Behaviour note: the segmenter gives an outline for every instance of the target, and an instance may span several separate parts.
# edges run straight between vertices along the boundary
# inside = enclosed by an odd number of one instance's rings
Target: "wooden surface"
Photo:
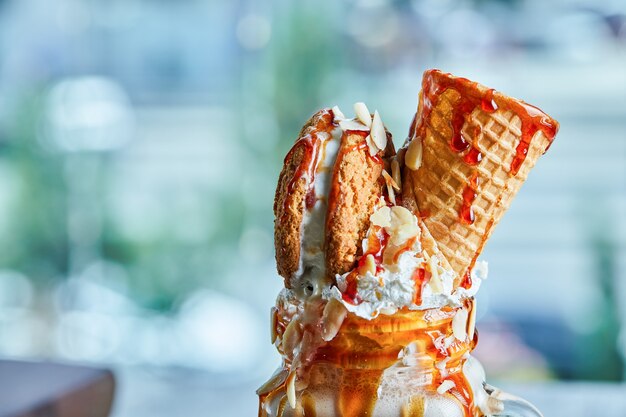
[[[115,383],[112,373],[107,370],[81,366],[38,362],[8,361],[2,360],[0,364],[0,417],[105,417],[109,415],[114,392]]]

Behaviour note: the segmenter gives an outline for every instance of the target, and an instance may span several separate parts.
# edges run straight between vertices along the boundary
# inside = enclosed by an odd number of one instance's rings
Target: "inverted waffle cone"
[[[420,96],[417,118],[417,125],[411,134],[414,140],[422,140],[422,159],[420,168],[412,171],[406,164],[403,170],[403,197],[407,206],[416,205],[420,215],[438,246],[460,279],[472,268],[486,241],[526,179],[529,172],[550,144],[558,126],[556,122],[537,109],[513,98],[503,95],[478,84],[437,71],[427,71],[424,76],[424,89]],[[458,118],[459,105],[466,94],[484,102],[485,97],[497,104],[498,110],[486,112],[480,104],[468,109],[465,105],[464,123],[461,130],[464,139],[482,154],[482,160],[474,166],[464,161],[465,152],[457,153],[451,148],[455,110]],[[522,122],[528,120],[528,110],[537,120],[554,129],[550,138],[540,128],[533,136],[526,155],[517,173],[513,173],[511,167],[513,161],[519,153],[517,148],[522,138]],[[474,215],[474,223],[466,224],[459,213],[464,205],[463,195],[473,176],[478,180],[471,205]],[[424,97],[425,88],[438,92],[436,97]]]

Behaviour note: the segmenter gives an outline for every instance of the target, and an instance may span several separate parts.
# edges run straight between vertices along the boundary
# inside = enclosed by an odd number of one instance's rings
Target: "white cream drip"
[[[325,283],[325,259],[324,252],[325,224],[328,201],[327,195],[329,191],[331,182],[333,169],[338,153],[341,141],[342,129],[338,126],[332,130],[331,134],[325,133],[318,133],[318,137],[322,142],[318,156],[317,167],[313,183],[316,202],[311,209],[304,208],[301,232],[300,266],[292,283],[293,288],[300,288],[310,294],[320,292]]]

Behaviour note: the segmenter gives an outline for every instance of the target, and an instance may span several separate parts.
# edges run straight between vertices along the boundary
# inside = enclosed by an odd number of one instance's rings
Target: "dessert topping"
[[[378,149],[383,150],[387,147],[387,136],[384,125],[378,111],[375,111],[373,119],[371,125],[371,135],[372,139],[378,148]]]
[[[531,142],[536,133],[541,130],[549,141],[548,145],[544,152],[548,150],[558,130],[558,125],[554,122],[539,109],[522,101],[520,107],[525,110],[527,117],[522,119],[522,124],[521,128],[522,134],[520,141],[516,148],[516,155],[511,163],[510,170],[511,175],[516,175],[518,172],[527,155]],[[524,119],[531,119],[531,123]]]
[[[388,185],[391,185],[395,190],[400,191],[400,187],[399,186],[393,177],[387,171],[383,169],[382,174],[384,178]]]
[[[376,261],[373,255],[372,254],[368,254],[363,257],[364,261],[363,262],[359,264],[359,273],[362,277],[368,273],[372,275],[376,275],[376,267],[377,269]]]
[[[370,156],[374,156],[378,153],[379,149],[374,142],[370,134],[366,136],[365,141],[366,144],[368,148],[369,154]]]
[[[475,143],[471,143],[464,137],[462,129],[468,116],[477,108],[488,113],[492,113],[498,110],[509,111],[518,116],[521,122],[521,137],[516,149],[516,154],[510,166],[510,175],[516,175],[525,159],[532,139],[539,130],[549,142],[544,152],[548,150],[558,130],[558,123],[553,120],[539,109],[520,100],[500,100],[495,98],[493,89],[485,90],[476,83],[464,78],[447,76],[439,70],[430,70],[425,73],[422,86],[422,112],[413,131],[413,138],[424,138],[426,131],[426,123],[432,110],[436,105],[442,93],[448,89],[456,90],[460,96],[453,105],[451,119],[452,135],[450,139],[450,146],[453,151],[461,154],[469,149],[468,154],[464,155],[465,162],[471,165],[477,165],[482,157],[475,147]],[[474,133],[474,140],[479,136],[480,130]]]
[[[477,194],[478,182],[478,173],[474,172],[470,178],[469,182],[464,189],[462,196],[462,202],[461,207],[459,211],[459,216],[462,222],[466,224],[473,224],[475,220],[474,212],[472,206]]]
[[[423,268],[417,268],[413,274],[413,278],[415,285],[415,291],[413,301],[414,304],[418,306],[422,304],[422,298],[423,286],[426,281],[430,278],[430,274]]]
[[[474,339],[475,330],[476,318],[476,308],[474,304],[470,309],[468,323],[468,335],[470,340]]]
[[[346,119],[345,115],[343,113],[338,106],[334,106],[332,109],[332,110],[334,117],[334,122],[337,123],[341,120]]]
[[[405,163],[408,168],[414,171],[419,169],[421,167],[422,161],[423,148],[421,140],[418,136],[409,142],[408,148],[406,152],[405,159]]]
[[[396,246],[399,246],[407,240],[418,235],[420,231],[416,218],[407,208],[400,206],[393,206],[390,210],[390,226],[385,228],[386,232],[391,236],[391,243]]]
[[[371,114],[366,105],[362,102],[358,102],[354,104],[354,109],[357,119],[362,123],[369,128],[372,124],[372,118]]]
[[[277,338],[277,328],[276,330],[277,322],[277,309],[276,307],[272,307],[270,311],[270,327],[271,343],[274,344]]]
[[[344,132],[347,131],[363,131],[368,132],[370,128],[366,126],[359,121],[355,119],[343,119],[338,122],[340,127]]]
[[[295,371],[292,371],[287,378],[286,383],[286,389],[288,402],[292,409],[296,409],[296,389],[295,385],[296,375]]]
[[[325,306],[323,313],[321,329],[321,336],[324,341],[330,341],[335,337],[341,326],[348,312],[341,302],[336,299],[331,298]]]
[[[429,283],[431,289],[434,294],[440,294],[444,292],[443,284],[440,278],[438,260],[437,256],[433,254],[428,261],[428,265],[430,270],[431,276]]]
[[[437,389],[437,393],[440,395],[444,394],[456,386],[454,382],[448,379],[446,379],[441,383]]]
[[[468,313],[467,309],[461,307],[457,312],[453,319],[452,326],[453,333],[456,339],[460,341],[465,341],[467,337],[467,333]]]
[[[401,182],[401,172],[398,161],[394,156],[391,163],[392,177],[398,188],[398,190],[400,190],[402,185]]]
[[[372,225],[376,226],[385,227],[389,227],[391,224],[391,208],[388,206],[383,206],[376,210],[370,217],[370,221]]]
[[[282,340],[282,348],[284,352],[294,352],[295,348],[299,345],[302,339],[302,332],[300,326],[299,320],[293,319],[287,326],[283,335]]]

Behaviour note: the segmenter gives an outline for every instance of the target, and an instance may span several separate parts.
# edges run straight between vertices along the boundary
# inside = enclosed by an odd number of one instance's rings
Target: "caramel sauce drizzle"
[[[364,264],[368,255],[372,255],[376,265],[377,273],[382,269],[381,265],[384,251],[387,246],[390,236],[382,227],[372,226],[372,231],[367,238],[367,251],[361,256],[357,262],[357,267],[350,272],[346,278],[347,289],[342,294],[343,301],[353,304],[358,304],[362,301],[358,295],[357,286],[358,285],[359,271]]]
[[[301,399],[302,413],[302,417],[315,417],[317,416],[314,398],[313,398],[311,394],[306,391],[302,393]]]
[[[384,370],[380,369],[370,369],[366,370],[360,369],[346,369],[343,374],[343,378],[339,394],[339,400],[337,404],[338,415],[344,417],[356,417],[373,416],[374,409],[376,404],[378,386]],[[354,381],[364,381],[357,385]]]
[[[461,207],[459,211],[459,216],[462,222],[469,225],[474,223],[475,215],[473,210],[472,205],[476,197],[478,185],[478,173],[474,172],[471,176],[468,184],[466,185],[462,194],[462,203]]]
[[[510,111],[519,117],[521,121],[521,137],[509,170],[510,175],[515,176],[525,160],[532,140],[538,131],[542,131],[548,141],[547,151],[551,145],[559,127],[558,123],[537,108],[520,100],[510,99],[503,99],[495,95],[495,90],[491,89],[485,90],[470,80],[458,77],[453,77],[438,70],[430,70],[424,73],[422,88],[422,111],[417,122],[412,123],[412,138],[419,140],[425,139],[426,129],[426,120],[428,120],[442,93],[448,89],[456,90],[460,96],[453,106],[450,122],[452,133],[449,144],[451,150],[460,155],[465,163],[471,166],[477,166],[482,160],[483,156],[474,143],[470,143],[463,133],[462,129],[468,116],[477,108],[488,113],[492,113],[499,109]],[[462,221],[468,224],[473,224],[473,213],[464,206],[459,213]],[[472,137],[477,138],[480,132],[478,127]],[[470,180],[469,188],[471,192],[472,185]],[[464,193],[464,202],[467,200]]]
[[[315,191],[315,178],[320,158],[320,149],[323,142],[318,135],[324,133],[331,135],[335,126],[333,122],[334,116],[332,110],[328,109],[324,109],[317,123],[312,131],[298,139],[285,157],[284,162],[286,164],[292,159],[294,154],[302,149],[303,154],[302,159],[287,186],[287,192],[282,206],[283,222],[289,207],[294,204],[295,192],[301,179],[308,177],[308,184],[304,202],[307,209],[312,209],[317,199]]]
[[[422,304],[422,295],[423,287],[426,282],[430,280],[431,273],[427,271],[423,268],[417,268],[414,272],[412,278],[415,284],[415,292],[413,302],[418,306]]]
[[[416,344],[419,351],[424,353],[432,365],[432,382],[424,389],[434,392],[445,379],[451,379],[456,385],[448,392],[457,399],[466,417],[472,417],[478,414],[471,388],[461,369],[465,361],[464,354],[474,348],[477,339],[461,341],[456,340],[446,348],[441,341],[452,334],[452,320],[456,309],[448,308],[441,310],[441,316],[436,318],[427,318],[425,311],[413,311],[401,310],[393,316],[382,315],[371,321],[350,315],[346,319],[339,334],[331,341],[316,352],[315,361],[335,364],[345,370],[338,406],[338,415],[347,416],[361,416],[372,415],[377,397],[376,391],[383,371],[397,361],[399,351],[412,342]],[[449,357],[446,367],[449,373],[444,377],[434,364]],[[474,308],[473,303],[468,301],[465,308]],[[357,383],[364,380],[372,383]]]
[[[450,148],[459,154],[474,146],[463,137],[462,128],[467,117],[479,106],[485,112],[492,113],[499,109],[510,111],[519,117],[522,125],[521,132],[521,139],[516,151],[516,156],[511,165],[511,175],[516,175],[526,156],[527,151],[533,137],[538,131],[542,131],[549,141],[548,150],[558,130],[559,124],[537,108],[522,101],[513,99],[503,100],[494,96],[495,90],[491,89],[485,91],[481,88],[477,88],[478,84],[465,78],[451,76],[438,70],[430,70],[425,72],[422,86],[422,113],[413,130],[413,137],[424,138],[426,129],[425,120],[429,119],[432,109],[437,105],[440,95],[449,88],[456,90],[461,96],[454,104],[450,121],[453,135],[450,139]]]
[[[378,154],[372,155],[369,153],[369,149],[365,140],[345,150],[347,154],[354,151],[364,151],[368,159],[377,164],[383,164],[383,159]],[[349,130],[345,133],[356,134],[365,138],[369,132],[362,131],[358,131],[354,130],[354,131]]]
[[[337,394],[338,398],[335,404],[337,415],[349,417],[372,416],[376,405],[378,388],[384,371],[397,362],[399,352],[410,343],[415,344],[424,361],[424,368],[431,371],[430,383],[424,386],[425,395],[429,392],[435,395],[438,387],[445,380],[451,380],[456,385],[445,394],[455,398],[466,417],[474,417],[480,414],[477,409],[469,382],[462,372],[466,353],[474,349],[478,336],[476,332],[472,340],[456,340],[446,347],[442,341],[453,334],[452,323],[457,308],[445,307],[439,310],[411,311],[402,309],[392,316],[382,315],[371,321],[352,315],[347,316],[340,331],[334,339],[322,346],[315,352],[311,366],[335,366],[343,370],[343,374]],[[275,417],[281,417],[288,412],[285,382],[260,398],[259,417],[270,417],[272,404],[277,404]],[[315,416],[315,399],[306,390],[298,395],[296,408],[292,415]],[[402,416],[413,416],[424,407],[423,399],[415,396],[403,407]],[[445,377],[434,364],[447,358]],[[473,300],[466,300],[465,309],[474,309]]]
[[[394,264],[398,262],[400,257],[403,253],[412,249],[417,239],[417,237],[413,237],[408,239],[407,240],[403,245],[396,249],[396,251],[394,254],[393,258],[393,262]]]

